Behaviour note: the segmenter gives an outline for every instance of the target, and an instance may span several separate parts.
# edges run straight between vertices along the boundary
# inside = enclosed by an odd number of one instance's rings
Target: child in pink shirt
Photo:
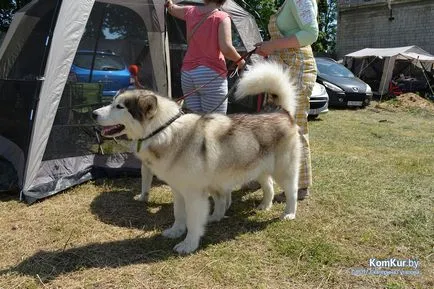
[[[204,0],[204,6],[182,6],[174,4],[170,0],[165,3],[171,15],[180,19],[186,21],[188,48],[183,61],[181,77],[182,90],[184,94],[188,94],[205,84],[207,85],[188,96],[185,100],[188,109],[198,113],[205,113],[215,109],[222,101],[225,97],[228,91],[226,74],[227,75],[226,63],[225,58],[236,61],[241,57],[232,45],[231,22],[229,15],[225,12],[219,10],[220,6],[224,4],[226,0]],[[227,99],[214,111],[225,114],[227,109]],[[243,68],[245,63],[244,60],[238,63],[238,67]]]

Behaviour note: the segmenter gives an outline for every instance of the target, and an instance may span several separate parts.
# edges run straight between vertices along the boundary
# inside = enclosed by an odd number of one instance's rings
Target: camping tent
[[[107,82],[75,82],[69,78],[72,64],[78,50],[93,51],[92,71],[97,51],[110,51],[119,56],[128,64],[139,64],[142,68],[139,75],[141,83],[165,96],[171,97],[171,86],[168,36],[166,32],[166,18],[163,0],[77,0],[73,1],[51,0],[35,0],[16,13],[0,49],[0,128],[0,161],[3,157],[12,164],[16,172],[22,198],[30,202],[49,196],[72,186],[97,177],[139,172],[140,164],[123,144],[123,140],[109,140],[102,143],[90,115],[91,111],[109,100],[101,95]],[[258,28],[250,15],[232,1],[227,1],[224,7],[231,15],[245,50],[252,49],[254,43],[261,40]],[[175,21],[175,26],[168,29],[178,34]]]
[[[397,74],[401,69],[398,63],[411,64],[420,68],[424,68],[428,71],[432,71],[434,63],[434,56],[425,51],[419,47],[415,46],[405,46],[407,47],[384,48],[367,48],[345,55],[343,62],[349,68],[357,75],[370,84],[376,94],[382,95],[387,93],[389,84],[393,76]],[[376,83],[370,83],[370,79],[375,82],[375,78],[381,80]]]

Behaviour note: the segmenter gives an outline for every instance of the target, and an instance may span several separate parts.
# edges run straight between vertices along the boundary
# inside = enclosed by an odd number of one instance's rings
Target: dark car
[[[81,82],[93,82],[102,83],[103,87],[103,96],[113,96],[121,89],[128,88],[131,83],[131,76],[125,61],[118,55],[109,51],[98,51],[96,52],[88,50],[79,50],[77,52],[72,65],[69,77],[70,80]],[[92,70],[92,77],[90,77],[91,70]],[[91,69],[93,62],[93,70]]]
[[[338,63],[334,60],[330,58],[316,57],[316,60],[318,71],[317,81],[325,86],[329,97],[329,106],[340,106],[363,107],[369,105],[373,94],[370,86],[358,78],[349,70],[344,66]]]

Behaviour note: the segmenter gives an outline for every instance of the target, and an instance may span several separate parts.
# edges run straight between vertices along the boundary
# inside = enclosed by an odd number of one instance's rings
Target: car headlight
[[[326,94],[326,90],[324,85],[321,85],[320,87],[320,91],[321,95]]]
[[[373,95],[373,93],[371,87],[368,85],[367,84],[366,90],[366,94],[369,95]]]
[[[329,89],[336,92],[343,92],[343,90],[339,87],[329,82],[325,81],[323,81],[323,85]]]

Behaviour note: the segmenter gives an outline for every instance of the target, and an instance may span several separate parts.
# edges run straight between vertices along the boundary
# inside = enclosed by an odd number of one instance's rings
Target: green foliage
[[[275,3],[278,1],[270,0],[233,0],[238,4],[254,16],[261,32],[263,39],[269,39],[269,35],[267,27],[269,20],[270,16],[276,12],[276,9],[280,3]],[[279,2],[283,2],[282,0]]]
[[[337,4],[335,0],[320,0],[318,4],[318,9],[319,13],[318,17],[319,29],[319,34],[317,42],[314,43],[313,47],[314,51],[319,52],[323,52],[332,53],[335,51],[336,37],[336,28],[337,24],[336,20],[337,14]]]
[[[318,40],[313,45],[313,50],[316,52],[320,52],[333,53],[335,49],[336,23],[337,9],[336,0],[318,0],[318,11],[319,33]],[[236,2],[254,16],[259,27],[264,40],[269,39],[269,36],[267,27],[270,16],[276,12],[278,7],[283,4],[284,0],[233,0]]]
[[[89,18],[83,38],[90,38],[97,39],[102,29],[104,36],[113,39],[147,39],[145,24],[139,15],[128,8],[123,6],[103,3],[95,3],[91,14]]]
[[[1,0],[0,3],[0,32],[6,32],[12,20],[13,15],[16,11],[24,6],[28,3],[32,1],[30,0]]]

